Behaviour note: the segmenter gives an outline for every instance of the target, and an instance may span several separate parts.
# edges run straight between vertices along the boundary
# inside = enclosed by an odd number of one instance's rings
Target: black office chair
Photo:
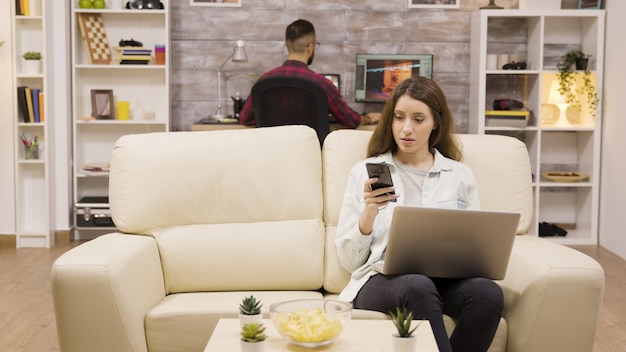
[[[292,77],[273,77],[258,81],[252,88],[252,96],[257,127],[264,127],[284,125],[306,125],[316,130],[321,146],[329,132],[328,107],[326,93],[320,86],[309,80]]]

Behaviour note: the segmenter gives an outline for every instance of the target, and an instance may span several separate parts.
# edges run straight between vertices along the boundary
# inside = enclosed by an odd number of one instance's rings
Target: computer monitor
[[[333,83],[337,89],[341,92],[341,87],[340,74],[336,73],[322,73],[322,75]]]
[[[355,81],[355,101],[360,102],[379,102],[384,103],[396,86],[402,81],[415,75],[432,78],[432,71],[433,55],[425,54],[357,54]]]

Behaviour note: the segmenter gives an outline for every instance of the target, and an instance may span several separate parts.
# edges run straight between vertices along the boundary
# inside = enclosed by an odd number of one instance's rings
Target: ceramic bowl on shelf
[[[582,181],[588,178],[589,176],[588,174],[580,172],[564,171],[551,171],[547,172],[542,172],[540,175],[554,182],[577,182]]]
[[[350,303],[335,300],[321,299],[302,299],[275,303],[270,306],[270,316],[278,332],[291,343],[304,347],[313,348],[326,345],[338,338],[346,325],[351,320],[352,307]]]

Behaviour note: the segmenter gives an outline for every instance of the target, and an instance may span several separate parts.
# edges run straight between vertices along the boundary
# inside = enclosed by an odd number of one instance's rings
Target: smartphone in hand
[[[369,178],[378,178],[378,181],[371,186],[372,190],[375,190],[381,188],[389,187],[393,186],[393,184],[388,164],[384,163],[367,163],[366,166]],[[390,195],[395,194],[395,192],[387,192],[386,195]],[[396,202],[396,199],[392,199],[391,202]]]

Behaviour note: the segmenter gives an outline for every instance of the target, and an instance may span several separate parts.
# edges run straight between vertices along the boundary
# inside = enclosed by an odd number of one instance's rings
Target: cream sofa
[[[219,318],[235,316],[242,297],[253,294],[263,301],[265,314],[272,302],[302,298],[335,297],[350,278],[337,261],[334,243],[336,226],[349,168],[364,156],[371,131],[339,130],[327,136],[322,153],[314,130],[301,126],[277,127],[227,131],[160,133],[125,136],[118,140],[112,155],[109,195],[112,215],[120,232],[104,235],[68,251],[55,262],[52,269],[52,290],[61,351],[91,351],[202,351]],[[505,294],[506,308],[490,351],[591,351],[604,287],[604,271],[593,259],[575,250],[529,235],[517,236],[506,278],[499,282]],[[483,208],[521,212],[519,232],[524,233],[531,222],[532,195],[529,162],[525,145],[513,138],[489,135],[459,135],[467,162],[475,173]],[[382,312],[354,311],[354,319],[384,319]],[[455,323],[446,317],[451,328]]]

